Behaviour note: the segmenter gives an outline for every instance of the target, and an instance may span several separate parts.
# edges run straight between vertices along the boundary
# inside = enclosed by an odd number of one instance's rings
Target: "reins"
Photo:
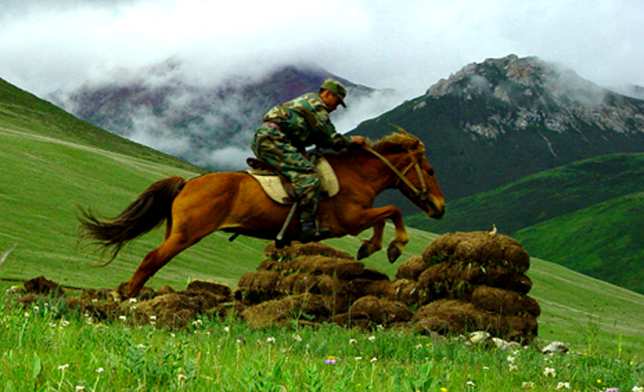
[[[415,196],[420,196],[421,199],[427,199],[428,191],[427,186],[421,171],[420,165],[415,157],[410,153],[409,154],[412,160],[412,161],[402,172],[397,168],[385,157],[379,153],[368,146],[362,146],[366,151],[374,155],[380,159],[386,165],[398,176],[399,180],[403,182],[411,189]],[[412,167],[414,167],[420,180],[422,188],[422,191],[418,190],[405,175]]]

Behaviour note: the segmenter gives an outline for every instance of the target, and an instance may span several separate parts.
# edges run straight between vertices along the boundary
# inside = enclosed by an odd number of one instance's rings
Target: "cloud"
[[[381,0],[327,0],[324,4],[291,0],[268,2],[241,0],[226,2],[198,0],[76,1],[71,0],[30,2],[6,0],[0,4],[0,76],[41,96],[59,88],[71,88],[118,67],[137,67],[159,63],[173,56],[179,56],[191,64],[194,79],[215,82],[235,74],[258,79],[279,65],[296,62],[313,63],[355,82],[378,88],[394,88],[412,97],[466,64],[513,53],[522,56],[533,55],[568,65],[584,77],[601,84],[644,84],[644,76],[640,70],[644,57],[644,3],[637,0],[576,0],[519,2],[507,0],[476,1],[420,0],[385,1]]]

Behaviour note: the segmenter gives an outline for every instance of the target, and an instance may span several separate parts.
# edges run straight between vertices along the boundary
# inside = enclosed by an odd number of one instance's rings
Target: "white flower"
[[[515,363],[515,357],[509,356],[508,355],[507,360],[510,363]]]
[[[230,332],[230,328],[227,326],[226,327],[225,326],[223,330],[225,333],[229,333]]]
[[[186,378],[188,377],[182,374],[179,374],[178,376],[178,380],[181,381],[188,379]]]
[[[561,389],[570,389],[570,385],[569,382],[559,382],[557,385],[556,389],[558,390]]]
[[[632,390],[632,392],[644,392],[644,387],[634,386]]]
[[[61,320],[60,324],[62,328],[69,326],[70,322],[66,320]]]
[[[146,347],[142,344],[140,344],[136,346],[138,349],[144,350]]]
[[[545,367],[544,372],[543,370],[543,375],[547,377],[549,376],[552,377],[556,377],[556,372],[554,368]]]
[[[122,316],[119,316],[119,319],[124,321],[125,320],[128,318],[124,315],[120,315]]]
[[[104,368],[100,367],[95,371],[99,374],[102,374],[104,372]]]
[[[360,361],[364,358],[360,357],[355,357],[355,359],[354,357],[355,361]]]
[[[34,306],[33,309],[36,313],[37,312],[39,311],[39,306]]]
[[[476,385],[473,381],[469,380],[466,383],[467,386],[470,386],[475,387]]]
[[[298,342],[301,342],[302,341],[302,337],[301,336],[297,334],[293,334],[292,337],[292,339]]]
[[[58,370],[64,371],[65,370],[69,367],[69,364],[65,364],[65,365],[58,366]]]
[[[276,341],[274,337],[268,337],[266,341],[267,343],[271,344],[275,344]]]
[[[424,346],[420,343],[416,345],[415,348],[418,349],[422,349],[423,347]]]
[[[27,313],[24,313],[24,317],[27,318],[29,317],[29,313],[25,312]]]
[[[369,341],[374,342],[376,341],[376,337],[374,336],[370,336],[368,339]]]
[[[157,320],[157,316],[156,315],[152,315],[148,318],[153,321]]]
[[[535,385],[534,382],[530,381],[528,382],[523,382],[522,384],[522,388],[525,389],[530,389],[534,388]]]
[[[378,358],[374,357],[369,361],[372,363],[374,363],[378,361]]]
[[[135,303],[137,303],[138,302],[136,298],[130,298],[129,301],[130,304]]]
[[[85,387],[83,386],[76,386],[75,389],[75,391],[80,392],[80,391],[84,391],[85,389]]]
[[[518,367],[516,365],[510,364],[509,367],[509,371],[514,371],[518,370]]]
[[[356,339],[350,339],[349,342],[349,344],[356,344],[358,343]]]
[[[198,319],[192,322],[192,324],[193,326],[198,327],[202,325],[202,320]]]

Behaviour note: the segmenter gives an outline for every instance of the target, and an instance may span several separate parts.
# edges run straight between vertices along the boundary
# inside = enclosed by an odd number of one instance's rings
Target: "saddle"
[[[268,196],[277,203],[285,205],[290,205],[298,200],[292,185],[288,179],[282,175],[278,173],[274,167],[266,162],[253,158],[247,158],[247,164],[252,168],[245,171],[258,181]],[[339,191],[339,183],[332,167],[324,157],[318,157],[314,160],[321,179],[321,196],[329,198],[336,195]]]

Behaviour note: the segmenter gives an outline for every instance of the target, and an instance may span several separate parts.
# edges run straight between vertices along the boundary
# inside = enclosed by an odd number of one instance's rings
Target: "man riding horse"
[[[340,105],[346,107],[344,100],[347,94],[346,88],[339,82],[333,79],[326,79],[317,94],[308,93],[269,110],[263,119],[263,123],[257,130],[251,145],[253,151],[257,158],[268,163],[291,182],[296,193],[300,215],[300,242],[304,243],[326,239],[330,233],[328,229],[317,227],[316,214],[320,191],[320,177],[315,165],[311,162],[306,153],[306,148],[314,145],[339,151],[346,149],[352,144],[366,146],[366,139],[362,136],[349,137],[338,133],[328,115]]]

